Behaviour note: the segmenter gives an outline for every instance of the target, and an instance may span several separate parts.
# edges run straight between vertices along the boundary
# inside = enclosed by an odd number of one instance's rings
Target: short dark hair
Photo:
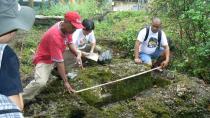
[[[94,30],[95,26],[94,27],[94,22],[93,21],[88,19],[84,19],[82,23],[82,24],[84,27],[84,29],[89,31]]]

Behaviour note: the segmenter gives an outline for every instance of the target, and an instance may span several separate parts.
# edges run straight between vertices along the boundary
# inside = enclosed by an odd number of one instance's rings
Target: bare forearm
[[[57,65],[58,71],[60,75],[64,82],[64,86],[65,86],[69,93],[74,92],[76,91],[71,87],[71,86],[68,81],[65,73],[65,67],[63,62],[58,62]]]
[[[134,56],[135,54],[135,59],[139,58],[139,49],[141,49],[140,46],[141,46],[141,42],[137,40],[135,43],[135,49]]]
[[[70,44],[69,46],[68,44],[69,49],[76,57],[81,58],[82,54],[80,50],[78,50],[74,44]]]
[[[59,74],[63,80],[64,82],[68,82],[67,79],[65,72],[65,67],[63,62],[58,62],[57,65],[58,70]]]
[[[165,60],[169,62],[170,56],[170,51],[169,46],[165,46],[165,54],[166,58],[165,56],[166,59]]]
[[[91,43],[91,48],[90,52],[94,52],[94,49],[96,45],[96,43]]]
[[[76,57],[77,55],[77,49],[75,45],[74,44],[70,44],[68,45],[70,52],[71,50],[71,54],[72,52]]]

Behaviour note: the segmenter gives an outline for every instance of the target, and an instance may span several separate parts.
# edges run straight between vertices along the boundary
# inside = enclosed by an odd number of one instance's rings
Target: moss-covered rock
[[[150,74],[143,75],[128,79],[120,82],[90,90],[85,91],[77,94],[69,94],[65,91],[64,86],[62,80],[56,79],[49,83],[35,99],[30,103],[25,106],[27,110],[25,113],[26,115],[41,116],[48,116],[52,115],[56,117],[64,117],[76,115],[81,114],[85,114],[85,116],[92,116],[92,113],[100,115],[106,115],[107,113],[98,109],[100,107],[110,103],[116,102],[120,100],[126,100],[136,95],[140,92],[146,89],[151,88],[158,79],[152,79]],[[112,81],[138,73],[142,72],[148,69],[149,67],[142,65],[137,65],[128,59],[123,59],[119,60],[115,58],[110,65],[102,66],[101,65],[95,66],[85,67],[85,69],[81,70],[78,69],[77,77],[68,81],[75,87],[76,90],[80,90],[85,88]]]
[[[184,75],[178,74],[176,74],[173,81],[171,80],[173,83],[163,88],[161,87],[157,87],[147,90],[145,90],[137,95],[132,99],[124,101],[119,102],[111,105],[107,105],[103,107],[103,110],[111,116],[117,117],[121,117],[123,113],[125,115],[122,117],[128,117],[127,115],[134,117],[145,118],[180,118],[207,118],[210,116],[210,112],[207,110],[209,102],[210,96],[209,91],[210,93],[210,86],[205,84],[200,80],[196,78],[190,78]],[[160,73],[159,76],[161,75]]]
[[[126,77],[135,74],[145,71],[149,67],[142,65],[137,65],[131,61],[132,60],[126,59],[122,60],[114,59],[110,65],[104,66],[86,67],[84,70],[80,70],[77,77],[75,78],[74,82],[76,90],[78,90],[90,87],[104,83],[105,83]],[[107,103],[116,101],[126,99],[133,96],[139,92],[153,86],[153,84],[154,80],[149,76],[151,75],[143,75],[145,76],[141,76],[133,78],[116,83],[101,87],[91,90],[86,91],[81,93],[80,96],[85,100],[91,105],[97,105],[105,103],[103,102]],[[110,97],[107,98],[102,96],[106,96],[107,93]]]

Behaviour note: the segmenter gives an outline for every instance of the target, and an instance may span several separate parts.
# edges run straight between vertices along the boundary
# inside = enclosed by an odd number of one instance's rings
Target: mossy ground
[[[196,79],[190,79],[189,77],[176,73],[174,80],[167,80],[166,76],[153,77],[149,74],[143,75],[110,85],[87,91],[80,94],[69,94],[64,88],[63,81],[58,79],[55,80],[48,84],[38,96],[36,96],[34,100],[26,105],[24,115],[35,117],[63,117],[70,118],[68,117],[107,118],[127,117],[152,118],[167,118],[171,117],[182,118],[208,118],[210,115],[209,111],[207,110],[210,96],[209,95],[210,89],[209,85],[206,85]],[[138,65],[134,64],[133,60],[127,59],[128,53],[122,58],[122,56],[116,56],[119,52],[115,53],[115,57],[110,64],[102,66],[94,63],[95,66],[87,67],[83,70],[78,70],[78,76],[74,79],[69,81],[75,88],[77,90],[118,79],[150,69],[151,68],[144,65]],[[129,12],[125,13],[120,12],[118,15],[111,14],[109,19],[111,19],[97,27],[96,35],[100,37],[101,43],[105,39],[109,39],[104,42],[111,40],[108,46],[112,44],[115,50],[119,51],[122,49],[118,47],[124,44],[124,49],[127,52],[134,52],[131,50],[126,50],[132,48],[134,43],[125,42],[137,38],[133,35],[137,32],[137,28],[143,27],[144,23],[148,23],[150,21],[145,21],[148,17],[137,12],[134,14],[135,18],[129,17],[133,14]],[[18,54],[21,58],[21,73],[25,75],[33,73],[33,67],[31,63],[31,58],[33,54],[31,50],[35,50],[42,35],[47,28],[39,27],[35,27],[22,42],[16,43],[15,48],[16,46]],[[103,94],[107,93],[111,93],[111,97],[106,98],[102,98]],[[128,25],[133,27],[126,29]],[[128,15],[126,20],[124,15]],[[129,18],[133,22],[128,22]],[[124,40],[126,40],[122,43],[118,42]],[[134,22],[139,25],[133,25]]]
[[[42,92],[34,99],[34,101],[27,105],[25,115],[44,116],[62,117],[66,117],[80,114],[86,116],[91,116],[95,115],[102,116],[115,117],[104,111],[100,108],[107,105],[107,104],[114,103],[118,101],[128,100],[131,99],[140,92],[146,89],[152,88],[154,84],[159,85],[157,84],[169,80],[157,79],[153,79],[150,74],[146,74],[133,78],[106,86],[97,88],[93,90],[89,90],[78,94],[71,94],[67,93],[64,88],[63,81],[58,79],[53,80],[48,86],[44,88]],[[87,67],[83,70],[78,70],[78,75],[74,80],[69,80],[72,85],[78,90],[100,84],[104,83],[118,79],[122,76],[133,74],[133,73],[124,73],[124,75],[120,73],[116,74],[119,70],[126,72],[127,68],[122,68],[120,66],[117,70],[113,63],[109,65],[105,66],[100,65],[92,67]],[[129,60],[122,60],[118,61],[113,59],[113,62],[118,65],[122,65],[119,63],[125,62]],[[102,95],[107,93],[111,93],[111,97],[103,98]],[[129,67],[136,66],[135,64],[128,64]],[[136,72],[136,68],[135,71],[127,71],[128,72]],[[139,73],[143,70],[139,69]],[[78,112],[77,114],[74,112]],[[146,69],[147,67],[143,68]],[[169,83],[165,84],[168,85]]]

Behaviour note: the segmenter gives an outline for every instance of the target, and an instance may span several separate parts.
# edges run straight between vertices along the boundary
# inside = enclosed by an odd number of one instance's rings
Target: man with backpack
[[[163,57],[163,60],[159,66],[160,66],[163,68],[167,66],[169,62],[169,58],[170,52],[168,42],[165,33],[160,29],[161,25],[161,21],[159,18],[155,17],[152,19],[152,23],[151,26],[143,29],[139,32],[135,45],[135,53],[134,51],[135,58],[134,60],[136,64],[144,63],[152,66],[152,59],[156,59],[160,57]]]

